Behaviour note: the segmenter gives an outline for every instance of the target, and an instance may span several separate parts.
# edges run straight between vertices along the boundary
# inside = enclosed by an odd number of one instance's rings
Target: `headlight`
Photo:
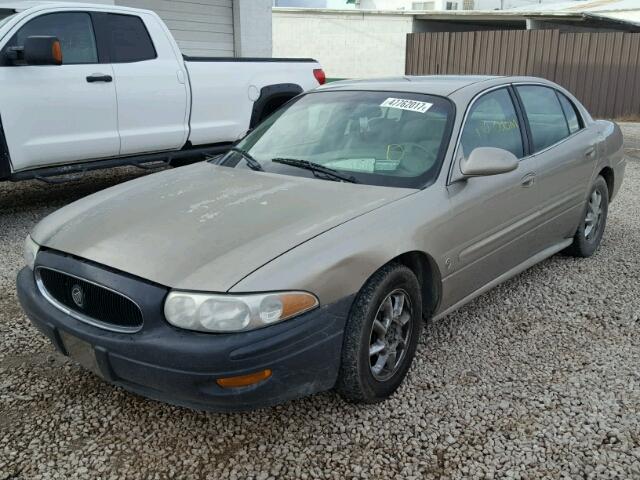
[[[192,330],[207,332],[238,332],[252,330],[273,324],[293,317],[313,309],[319,305],[318,299],[312,294],[305,292],[281,292],[262,294],[234,295],[218,294],[207,294],[172,291],[167,297],[164,307],[165,316],[168,322],[177,327]]]
[[[36,257],[40,247],[36,242],[35,243],[29,234],[25,239],[24,246],[24,250],[23,254],[24,260],[27,266],[32,270],[34,269],[34,265]]]

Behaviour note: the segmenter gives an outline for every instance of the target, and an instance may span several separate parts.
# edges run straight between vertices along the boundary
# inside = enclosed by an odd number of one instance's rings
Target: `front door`
[[[47,165],[64,164],[84,160],[118,156],[120,143],[117,127],[117,111],[115,87],[114,82],[104,81],[113,77],[112,66],[98,63],[98,54],[91,16],[84,12],[61,12],[41,15],[26,21],[2,49],[0,72],[0,114],[9,150],[13,171],[31,169]],[[56,36],[61,42],[64,64],[40,66],[14,65],[7,60],[5,54],[10,47],[23,46],[27,36]],[[96,78],[102,81],[91,81]]]
[[[522,127],[523,123],[514,106],[514,95],[506,86],[484,94],[473,103],[466,118],[457,150],[458,160],[461,155],[469,155],[476,147],[494,147],[508,150],[521,159],[517,169],[508,173],[471,178],[453,183],[448,186],[451,214],[447,228],[453,233],[450,239],[451,248],[444,261],[447,269],[443,274],[443,310],[454,305],[528,259],[534,252],[529,247],[530,235],[538,220],[538,206],[539,200],[536,183],[537,163],[535,157],[527,156]],[[452,168],[459,168],[457,161]]]

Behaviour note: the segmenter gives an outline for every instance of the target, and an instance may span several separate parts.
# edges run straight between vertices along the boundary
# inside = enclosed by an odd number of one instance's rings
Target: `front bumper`
[[[146,397],[195,409],[224,411],[252,409],[271,405],[302,396],[330,389],[334,386],[339,369],[343,332],[352,297],[348,297],[332,305],[325,306],[291,320],[259,330],[230,334],[209,334],[180,330],[169,325],[162,316],[162,301],[168,290],[93,264],[53,252],[46,251],[39,253],[37,261],[112,288],[117,287],[147,309],[143,328],[135,333],[117,333],[84,323],[54,307],[39,291],[32,271],[26,267],[18,274],[17,284],[20,303],[34,325],[47,336],[61,353],[67,355],[62,337],[66,333],[93,346],[98,373],[109,382]],[[216,379],[254,373],[268,368],[272,370],[272,376],[260,383],[246,387],[225,389],[216,384]]]

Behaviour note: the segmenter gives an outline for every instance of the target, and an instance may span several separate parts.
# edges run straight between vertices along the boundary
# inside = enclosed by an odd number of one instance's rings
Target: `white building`
[[[154,10],[164,20],[176,39],[183,53],[195,56],[207,56],[270,57],[272,52],[271,43],[271,14],[272,0],[83,0],[88,2],[120,5]],[[20,2],[9,0],[0,0],[0,17],[4,16],[2,10],[11,8]]]

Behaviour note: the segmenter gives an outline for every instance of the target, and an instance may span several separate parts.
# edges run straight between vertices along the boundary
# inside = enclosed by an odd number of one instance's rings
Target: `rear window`
[[[109,14],[107,22],[108,27],[107,31],[111,63],[124,63],[144,61],[156,58],[156,52],[149,34],[141,18],[131,15]]]

